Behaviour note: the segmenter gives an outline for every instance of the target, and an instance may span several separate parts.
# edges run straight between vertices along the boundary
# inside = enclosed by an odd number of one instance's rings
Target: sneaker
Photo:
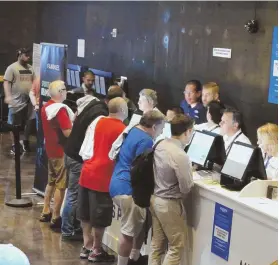
[[[23,152],[30,152],[30,145],[28,140],[24,140],[22,144],[23,150]]]
[[[135,261],[131,259],[129,259],[128,264],[129,265],[148,265],[148,255],[143,255],[145,256],[140,255],[139,259],[136,261]]]
[[[61,230],[62,220],[63,219],[59,216],[58,218],[52,219],[51,218],[50,227],[52,230]]]
[[[92,251],[93,250],[90,250],[86,248],[83,246],[81,249],[80,254],[80,258],[83,259],[88,259],[89,256]]]
[[[52,215],[51,211],[50,213],[46,214],[42,213],[39,220],[41,222],[50,222]]]
[[[95,254],[92,250],[88,257],[88,261],[93,262],[114,262],[115,260],[115,256],[113,255],[108,254],[107,252],[102,249],[101,248],[101,252],[96,254]]]
[[[10,153],[13,155],[15,155],[15,145],[13,144],[11,148]],[[21,144],[20,146],[20,155],[24,154],[23,153],[23,148]]]
[[[62,234],[61,239],[62,237],[62,241],[83,241],[83,236],[81,234],[77,234],[69,235]]]

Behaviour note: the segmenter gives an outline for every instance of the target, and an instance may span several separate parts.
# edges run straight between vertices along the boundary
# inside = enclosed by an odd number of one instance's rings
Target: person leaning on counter
[[[268,179],[278,179],[278,127],[276,124],[268,123],[258,128],[257,132],[258,144],[261,149],[263,153],[264,159],[264,163]]]

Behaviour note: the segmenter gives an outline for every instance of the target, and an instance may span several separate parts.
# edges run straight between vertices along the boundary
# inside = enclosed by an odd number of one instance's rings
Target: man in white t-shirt
[[[229,151],[233,143],[237,141],[242,143],[251,144],[250,140],[248,138],[243,132],[241,128],[243,128],[243,121],[242,116],[240,112],[232,108],[227,108],[223,113],[220,124],[221,129],[221,133],[223,136],[225,147],[226,155]]]
[[[31,65],[28,64],[31,58],[31,50],[24,48],[22,48],[17,51],[17,61],[10,65],[6,70],[4,78],[5,103],[7,103],[9,108],[8,119],[8,124],[16,125],[25,126],[23,142],[23,151],[29,151],[29,138],[31,130],[31,125],[30,120],[35,119],[35,112],[33,107],[30,101],[29,95],[35,75]],[[15,153],[14,143],[10,152],[13,154]],[[13,136],[12,139],[13,142]]]

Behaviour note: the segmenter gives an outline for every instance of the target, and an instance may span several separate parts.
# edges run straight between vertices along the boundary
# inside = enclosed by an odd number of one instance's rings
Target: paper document
[[[75,71],[75,75],[76,85],[77,87],[81,87],[80,79],[79,72],[80,71]]]
[[[104,77],[100,77],[100,83],[101,93],[102,95],[106,95],[105,79]]]
[[[71,78],[71,82],[73,87],[76,87],[75,76],[75,72],[72,70],[70,70]]]
[[[70,71],[71,70],[67,69],[67,85],[71,86],[71,80]]]
[[[96,75],[95,78],[95,83],[96,93],[100,94],[101,90],[100,92],[100,85],[99,76]]]

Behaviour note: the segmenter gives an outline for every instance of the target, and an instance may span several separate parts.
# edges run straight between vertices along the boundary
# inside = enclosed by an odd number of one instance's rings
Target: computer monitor
[[[250,145],[239,142],[234,142],[231,147],[227,156],[227,158],[221,171],[221,185],[225,186],[230,189],[240,190],[246,185],[250,182],[252,177],[259,179],[266,179],[266,174],[264,166],[264,162],[260,148]]]
[[[196,130],[194,135],[187,151],[187,153],[191,161],[201,167],[201,169],[205,168],[210,170],[213,168],[213,164],[217,164],[222,166],[225,160],[225,152],[223,138],[222,136],[211,132],[205,131],[200,131]]]

